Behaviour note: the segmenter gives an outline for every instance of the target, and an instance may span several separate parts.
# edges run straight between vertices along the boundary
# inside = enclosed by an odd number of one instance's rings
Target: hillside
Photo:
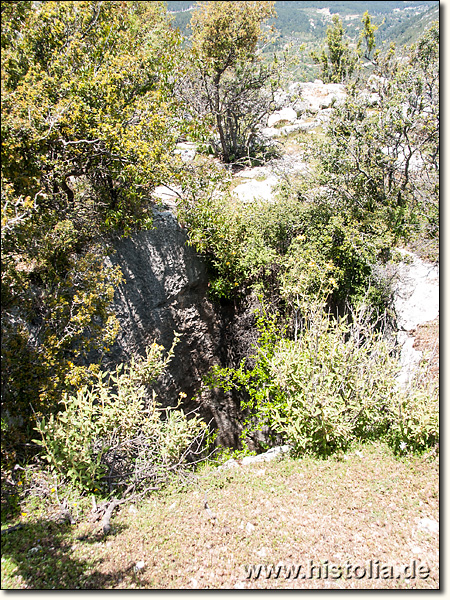
[[[343,20],[347,33],[353,39],[359,31],[361,17],[366,10],[375,18],[375,22],[380,25],[377,35],[377,40],[380,45],[394,41],[399,45],[413,43],[431,20],[439,18],[439,4],[438,0],[410,1],[337,1],[275,1],[275,7],[278,17],[272,21],[280,35],[277,46],[281,46],[294,38],[301,43],[305,42],[314,44],[321,43],[325,37],[327,25],[330,23],[332,14],[339,14]],[[188,24],[191,16],[191,10],[195,3],[189,1],[167,1],[166,4],[174,19],[174,25],[180,29],[184,35],[189,36]]]

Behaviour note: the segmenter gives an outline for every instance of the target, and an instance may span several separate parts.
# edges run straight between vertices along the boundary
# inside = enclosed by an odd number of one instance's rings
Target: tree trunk
[[[222,147],[222,157],[224,162],[228,163],[230,159],[230,151],[229,149],[223,122],[221,110],[220,95],[220,84],[221,74],[217,72],[214,81],[214,108],[217,126],[219,134],[221,147]]]

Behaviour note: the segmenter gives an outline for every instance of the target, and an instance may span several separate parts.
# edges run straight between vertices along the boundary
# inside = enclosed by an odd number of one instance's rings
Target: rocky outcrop
[[[270,115],[268,119],[267,126],[270,128],[279,123],[284,122],[293,123],[297,119],[297,115],[296,111],[292,108],[286,107]]]
[[[274,98],[276,111],[268,116],[266,127],[261,128],[260,133],[264,138],[271,140],[283,137],[295,132],[304,132],[313,130],[330,119],[332,108],[342,102],[346,96],[345,85],[332,83],[325,84],[320,80],[305,83],[297,82],[291,84],[287,91],[281,90],[276,93]],[[369,94],[370,98],[376,103],[376,94]]]
[[[126,360],[133,354],[143,355],[147,346],[155,341],[169,350],[176,331],[182,336],[166,373],[153,385],[159,400],[165,406],[177,404],[179,392],[186,393],[185,409],[191,409],[200,405],[193,397],[200,391],[202,378],[213,364],[221,364],[224,352],[223,335],[225,317],[221,308],[214,305],[207,297],[208,279],[206,265],[186,243],[188,237],[170,210],[161,210],[154,213],[154,229],[137,233],[128,238],[117,241],[109,260],[112,264],[121,266],[125,281],[119,287],[115,296],[114,307],[121,326],[119,336],[112,350],[111,359],[113,363]],[[232,399],[210,394],[202,394],[200,406],[201,414],[207,419],[212,417],[220,430],[221,440],[224,444],[233,445],[237,442],[236,411]]]
[[[398,250],[404,257],[403,261],[399,263],[396,273],[396,282],[394,288],[395,308],[398,328],[397,341],[401,347],[400,362],[401,369],[398,378],[399,383],[406,387],[413,377],[422,358],[422,352],[415,348],[415,336],[417,327],[434,320],[439,316],[439,269],[437,265],[425,262],[412,253],[405,250]]]
[[[312,82],[295,82],[290,85],[287,91],[280,91],[275,96],[275,104],[277,111],[285,110],[289,108],[295,110],[297,117],[305,113],[316,114],[321,110],[329,108],[343,101],[346,96],[345,86],[342,84],[330,83],[326,84],[319,80]]]

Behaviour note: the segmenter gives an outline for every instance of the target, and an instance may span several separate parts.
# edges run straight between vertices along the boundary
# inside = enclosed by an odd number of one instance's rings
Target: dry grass
[[[414,333],[414,343],[413,347],[418,350],[424,352],[429,362],[429,371],[431,376],[437,380],[439,379],[439,316],[436,319],[422,325],[418,326]]]
[[[136,507],[125,508],[113,517],[113,534],[105,538],[85,524],[70,526],[28,521],[23,529],[7,534],[2,561],[2,588],[114,589],[147,588],[159,589],[360,588],[439,588],[438,534],[419,529],[419,518],[438,519],[438,460],[421,457],[396,459],[383,444],[362,446],[339,459],[285,459],[276,463],[262,463],[226,471],[206,470],[184,490],[175,489],[152,497]],[[271,578],[247,579],[244,565],[257,564],[309,565],[312,560],[316,566],[328,560],[330,565],[343,566],[347,563],[364,566],[371,560],[395,567],[416,561],[417,565],[427,565],[431,573],[427,579],[339,578],[321,578]],[[217,518],[212,520],[204,506],[205,492],[209,506]],[[38,535],[42,550],[29,555]],[[145,566],[136,572],[135,566],[140,560]]]

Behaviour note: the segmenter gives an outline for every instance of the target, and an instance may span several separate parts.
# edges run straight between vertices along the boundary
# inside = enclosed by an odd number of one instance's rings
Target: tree
[[[183,127],[172,92],[177,75],[178,34],[170,29],[162,2],[108,2],[94,1],[67,2],[2,2],[2,379],[2,415],[23,423],[22,431],[35,420],[30,405],[37,414],[57,405],[63,389],[78,386],[88,379],[114,339],[119,327],[110,308],[115,286],[121,281],[121,273],[104,261],[111,232],[126,233],[136,226],[147,227],[151,221],[151,191],[169,176],[172,151],[179,131]]]
[[[340,83],[347,80],[352,74],[355,68],[357,58],[355,54],[349,47],[349,43],[345,36],[342,21],[336,13],[332,18],[332,25],[327,28],[326,43],[329,51],[322,49],[320,54],[314,51],[310,54],[315,63],[321,65],[321,76],[324,82]]]
[[[271,98],[270,94],[265,97],[262,91],[265,85],[269,83],[275,72],[273,67],[263,64],[259,50],[259,46],[267,37],[263,29],[264,22],[275,15],[274,2],[198,2],[191,20],[192,36],[192,58],[197,80],[194,85],[198,86],[200,94],[195,107],[198,112],[210,115],[219,135],[221,152],[224,162],[228,163],[248,154],[252,142],[255,136],[256,127],[267,113]]]
[[[393,47],[384,58],[375,60],[376,70],[370,81],[378,97],[376,108],[372,107],[367,93],[362,92],[355,86],[350,87],[347,101],[335,109],[328,131],[328,140],[319,153],[322,172],[321,180],[341,210],[350,212],[362,223],[368,233],[386,227],[397,236],[409,236],[413,228],[425,226],[430,236],[437,236],[439,161],[439,26],[435,23],[424,34],[417,44],[410,49],[407,56],[397,56]]]
[[[363,16],[361,21],[364,26],[363,30],[361,31],[357,46],[358,53],[367,60],[372,60],[372,58],[376,59],[380,53],[376,49],[375,33],[378,29],[378,25],[371,22],[371,18],[367,10]],[[364,45],[364,51],[362,48]]]

